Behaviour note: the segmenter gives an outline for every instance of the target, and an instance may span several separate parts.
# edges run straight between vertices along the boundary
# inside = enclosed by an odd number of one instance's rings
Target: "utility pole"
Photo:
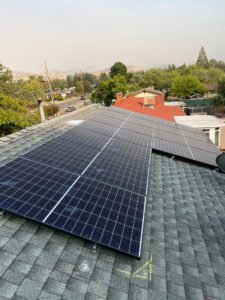
[[[45,60],[44,59],[44,64],[45,72],[47,79],[49,88],[50,96],[52,104],[55,104],[55,101],[54,100],[52,87],[49,75],[47,64]]]
[[[84,87],[83,80],[83,74],[82,70],[80,70],[80,74],[82,89],[81,100],[84,100],[84,106],[86,104],[85,101]]]

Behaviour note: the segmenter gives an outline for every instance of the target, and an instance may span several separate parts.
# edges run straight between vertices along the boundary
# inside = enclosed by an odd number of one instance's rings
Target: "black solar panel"
[[[210,152],[215,154],[213,155],[219,155],[220,153],[220,151],[211,143],[203,141],[190,138],[187,137],[186,139],[188,144],[189,145],[191,149],[196,148],[204,152]]]
[[[194,157],[191,152],[189,148],[185,145],[178,144],[173,142],[174,141],[169,141],[161,139],[155,138],[153,144],[153,149],[174,155],[190,159],[194,160]]]
[[[115,137],[118,139],[119,139],[132,142],[136,144],[141,145],[147,147],[151,147],[152,141],[151,137],[146,136],[139,133],[129,131],[121,129],[120,129],[116,135]]]
[[[72,184],[77,177],[77,175],[72,174],[34,162],[29,161],[23,158],[19,158],[11,162],[0,168],[0,208],[26,217],[37,221],[42,222],[43,220],[60,199],[66,191]]]
[[[136,257],[140,257],[142,233],[144,218],[144,213],[151,149],[151,138],[143,135],[122,129],[131,114],[114,112],[113,117],[107,116],[109,109],[105,115],[101,114],[97,115],[90,120],[29,152],[0,168],[0,207],[9,211],[68,232],[121,251]]]
[[[95,132],[100,133],[109,137],[110,137],[114,134],[117,129],[113,126],[105,124],[100,123],[94,120],[89,120],[80,125],[80,127],[87,130],[91,132]]]
[[[216,161],[216,157],[221,153],[208,137],[199,129],[193,128],[156,118],[139,114],[140,113],[133,113],[124,125],[122,130],[118,133],[117,137],[126,140],[130,139],[132,142],[147,146],[151,145],[150,140],[153,141],[153,149],[177,156],[186,158],[213,166],[217,166]],[[123,134],[125,130],[127,130],[127,134]],[[138,139],[134,136],[138,134]]]
[[[149,152],[151,152],[151,148],[145,147],[140,146],[140,145],[121,140],[114,138],[109,143],[107,149],[107,154],[110,156],[115,156],[121,157],[121,160],[128,158],[133,158],[133,160],[141,160],[144,164],[148,164],[149,158]]]
[[[25,158],[37,162],[66,171],[78,174],[80,174],[84,169],[92,160],[99,151],[107,141],[109,139],[106,136],[94,133],[93,134],[86,130],[82,130],[79,128],[74,129],[74,130],[62,135],[59,137],[50,141],[28,153],[22,156]]]
[[[146,157],[136,157],[138,156],[130,157],[126,157],[109,153],[107,147],[105,149],[97,158],[84,174],[85,176],[98,181],[102,182],[136,193],[140,194],[145,195],[146,191],[146,179],[148,175],[149,164],[145,161],[150,158],[150,148],[148,148],[148,152],[146,152]],[[107,146],[111,147],[111,145]]]
[[[142,126],[138,124],[134,124],[130,122],[126,122],[123,127],[124,130],[127,130],[132,132],[139,133],[143,135],[152,136],[153,134],[154,124],[153,122],[151,127],[148,127]]]
[[[81,177],[70,191],[68,195],[64,198],[44,222],[47,224],[84,238],[109,247],[135,256],[140,258],[141,244],[141,240],[143,224],[143,218],[145,202],[145,197],[142,195],[135,194],[101,182],[95,181],[85,177]]]
[[[121,126],[124,121],[123,119],[121,120],[122,119],[117,119],[103,115],[98,115],[100,116],[96,116],[91,119],[97,122],[109,125],[117,128]]]

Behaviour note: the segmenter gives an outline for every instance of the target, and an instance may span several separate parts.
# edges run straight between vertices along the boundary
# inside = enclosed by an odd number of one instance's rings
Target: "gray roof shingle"
[[[141,261],[97,245],[97,253],[92,253],[92,244],[81,239],[16,216],[6,213],[0,220],[0,299],[56,299],[133,299],[137,300],[184,299],[225,299],[225,174],[219,173],[205,167],[176,159],[171,159],[165,155],[153,153],[151,163],[149,193],[146,210]],[[88,108],[89,112],[85,111],[76,111],[57,121],[38,126],[32,130],[26,130],[1,141],[1,160],[12,158],[38,143],[52,137],[69,128],[67,119],[86,117],[97,110],[96,106]]]

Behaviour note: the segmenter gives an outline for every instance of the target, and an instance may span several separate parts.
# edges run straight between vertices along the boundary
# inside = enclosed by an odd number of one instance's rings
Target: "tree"
[[[204,47],[201,47],[198,58],[196,64],[197,66],[202,67],[204,68],[209,66],[208,58],[207,57]]]
[[[100,76],[99,80],[102,81],[108,80],[108,75],[105,73],[101,73]]]
[[[200,82],[207,84],[215,83],[219,83],[219,82],[223,77],[224,79],[224,74],[222,70],[219,69],[214,67],[210,67],[206,69],[207,68],[202,68],[196,67],[198,68],[193,69],[191,73],[195,76],[200,80]]]
[[[143,79],[142,83],[143,87],[148,87],[152,86],[156,89],[160,90],[167,89],[170,87],[171,83],[171,79],[175,73],[167,71],[166,69],[154,68],[145,72],[144,76],[143,74]]]
[[[25,101],[28,103],[32,103],[36,102],[38,98],[45,99],[45,93],[43,85],[38,79],[34,78],[24,82],[21,82],[20,88],[18,92],[17,98],[21,100]]]
[[[63,79],[54,78],[56,79],[52,79],[51,82],[52,88],[54,91],[59,90],[64,90],[67,86],[67,81]]]
[[[81,80],[77,81],[76,81],[75,85],[76,89],[76,94],[79,95],[83,94],[84,90],[84,88],[83,84]]]
[[[215,59],[211,59],[209,62],[209,65],[212,67],[214,67],[223,71],[224,73],[225,71],[225,62],[221,61],[216,61]]]
[[[187,75],[185,76],[180,76],[174,79],[170,91],[170,95],[184,98],[188,98],[192,95],[197,94],[203,94],[205,91],[205,89],[202,83],[195,77],[191,75]]]
[[[120,75],[126,77],[127,77],[127,67],[121,62],[116,62],[110,69],[110,76],[111,78],[115,76]]]
[[[218,90],[217,91],[220,97],[225,98],[225,79],[221,80],[219,83]]]
[[[67,85],[67,87],[73,87],[74,86],[74,82],[73,77],[72,75],[68,75],[66,79]]]
[[[118,75],[111,78],[109,79],[101,82],[95,91],[92,96],[92,100],[95,102],[103,103],[107,106],[109,106],[112,104],[112,100],[115,99],[116,95],[118,92],[122,92],[124,95],[127,91],[128,85],[125,77],[120,75]]]
[[[92,91],[92,87],[90,81],[86,80],[83,81],[84,92],[87,93],[91,93]]]
[[[12,72],[7,68],[4,65],[0,64],[0,92],[4,93],[5,94],[9,94],[12,89],[12,78],[13,80]]]
[[[0,136],[6,135],[23,128],[29,126],[38,122],[38,117],[33,114],[32,115],[24,105],[22,101],[16,100],[4,95],[0,94]]]

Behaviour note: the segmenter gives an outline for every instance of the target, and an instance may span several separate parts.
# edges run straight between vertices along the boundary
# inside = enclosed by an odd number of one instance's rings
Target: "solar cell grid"
[[[130,116],[131,111],[124,109],[118,108],[114,106],[109,107],[111,108],[106,108],[106,110],[111,111],[124,115],[128,116],[129,114]]]
[[[171,142],[178,143],[178,144],[185,145],[185,140],[183,136],[179,134],[173,134],[169,132],[164,131],[156,129],[155,128],[154,133],[155,137],[157,138]]]
[[[123,129],[119,129],[121,130],[114,136],[118,139],[119,139],[131,142],[136,144],[141,145],[145,147],[151,147],[152,140],[151,137],[137,133],[128,131]]]
[[[130,122],[127,122],[123,127],[124,130],[130,130],[128,131],[139,133],[143,135],[152,136],[153,134],[153,129],[154,125],[153,123],[151,127],[148,127],[142,126],[138,124],[134,124]]]
[[[148,164],[144,164],[142,159],[140,158],[136,160],[131,157],[125,159],[121,156],[109,155],[107,153],[107,149],[105,149],[106,153],[101,153],[100,155],[87,170],[83,175],[101,182],[107,183],[114,186],[136,193],[140,194],[145,195],[146,191],[146,179],[148,175]],[[148,158],[149,158],[150,153],[149,151]]]
[[[171,134],[178,135],[182,135],[181,130],[177,127],[166,126],[159,123],[155,123],[154,126],[154,128],[158,130],[158,131],[167,132]]]
[[[148,120],[137,118],[133,116],[131,116],[127,122],[128,123],[139,124],[137,125],[148,127],[152,128],[151,127],[153,126],[154,122],[153,120]]]
[[[157,126],[162,126],[171,127],[175,129],[179,127],[178,126],[176,123],[168,121],[163,120],[158,118],[154,118],[154,122],[155,122]]]
[[[81,177],[69,193],[46,221],[47,224],[90,240],[124,252],[134,256],[140,257],[140,242],[142,227],[144,203],[145,199],[144,196],[135,194],[115,187],[83,177]]]
[[[104,116],[116,119],[122,120],[124,121],[127,115],[121,114],[110,110],[104,109],[105,110],[101,111],[101,115]]]
[[[191,149],[196,161],[206,163],[206,162],[210,165],[217,167],[216,158],[218,156],[213,153],[207,152],[205,150],[205,152],[200,149],[194,148]]]
[[[93,158],[99,151],[103,141],[98,141],[82,144],[77,141],[64,140],[61,136],[60,140],[53,140],[35,149],[34,150],[23,155],[24,158],[46,165],[53,167],[69,172],[80,174],[86,166],[90,163]]]
[[[189,131],[182,130],[183,134],[185,137],[194,139],[201,142],[204,142],[212,144],[211,140],[210,140],[205,133],[204,135],[202,131],[202,134],[201,132],[197,134]]]
[[[117,119],[110,117],[102,115],[98,115],[100,116],[95,116],[91,119],[89,120],[93,120],[93,121],[109,125],[114,127],[119,128],[124,121],[125,120]]]
[[[11,162],[0,168],[0,207],[9,211],[35,220],[40,222],[45,218],[48,213],[60,199],[65,189],[69,188],[77,177],[77,175],[72,174],[33,162],[28,161],[22,158],[19,158]]]
[[[180,124],[178,124],[179,128],[183,131],[189,131],[187,132],[195,134],[199,135],[202,135],[202,131],[201,129],[188,126]]]
[[[186,137],[187,142],[191,149],[194,148],[196,148],[203,151],[204,152],[210,152],[215,154],[218,155],[220,154],[220,151],[211,143],[200,141],[195,139],[187,138]]]
[[[168,153],[182,157],[192,159],[194,159],[189,149],[186,145],[177,144],[173,142],[168,141],[156,138],[155,137],[153,144],[153,149],[158,150],[163,152]]]
[[[89,120],[80,125],[80,127],[83,129],[89,130],[91,132],[102,133],[100,134],[105,135],[109,137],[109,138],[114,134],[117,129],[113,126],[108,125],[97,121],[91,120]]]
[[[105,144],[108,139],[108,137],[98,132],[94,132],[90,131],[85,128],[77,127],[76,127],[71,130],[67,132],[55,139],[53,140],[59,144],[64,145],[65,141],[67,143],[71,142],[71,146],[75,143],[78,145],[82,144],[83,145],[88,145],[92,144],[94,148],[95,147],[100,148]]]
[[[139,160],[143,161],[144,164],[148,164],[149,158],[149,153],[151,152],[151,148],[145,147],[132,143],[114,138],[115,139],[111,140],[107,147],[107,152],[108,156],[114,155],[121,157],[121,160],[128,158],[132,158],[135,160]]]

